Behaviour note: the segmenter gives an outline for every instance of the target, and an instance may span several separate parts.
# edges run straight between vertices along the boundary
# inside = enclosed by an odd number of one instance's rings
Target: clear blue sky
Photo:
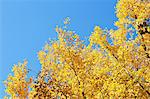
[[[91,32],[92,32],[95,25],[99,25],[103,28],[107,27],[108,29],[113,28],[115,28],[113,24],[117,19],[115,16],[115,9],[114,9],[116,2],[116,0],[4,0],[0,0],[0,99],[5,95],[4,90],[4,86],[2,82],[2,81],[6,79],[9,73],[11,73],[12,66],[13,64],[17,64],[18,61],[22,61],[21,62],[25,59],[27,59],[29,63],[28,64],[28,68],[31,68],[32,70],[30,73],[31,76],[36,75],[36,74],[40,68],[40,66],[39,62],[37,58],[37,53],[40,49],[41,50],[48,38],[56,38],[57,36],[56,32],[55,31],[55,26],[57,25],[61,25],[64,18],[68,16],[71,18],[71,29],[77,32],[82,38],[85,36],[89,36]]]

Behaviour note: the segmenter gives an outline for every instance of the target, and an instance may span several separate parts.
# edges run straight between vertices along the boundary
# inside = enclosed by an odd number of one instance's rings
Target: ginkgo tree
[[[41,69],[36,80],[31,77],[27,77],[26,61],[22,64],[15,65],[13,68],[14,75],[9,75],[8,78],[5,82],[6,87],[6,91],[9,95],[4,98],[12,97],[14,99],[53,99],[100,99],[109,98],[113,99],[120,98],[125,98],[129,99],[133,98],[144,99],[148,99],[150,96],[150,0],[118,0],[116,7],[116,15],[118,19],[115,24],[118,28],[115,30],[111,29],[111,30],[102,29],[96,25],[89,39],[89,44],[85,45],[84,43],[76,33],[65,28],[56,27],[56,31],[58,34],[58,40],[51,40],[46,43],[43,49],[38,52],[38,58],[41,65]],[[64,23],[65,25],[69,24],[71,19],[67,18]]]

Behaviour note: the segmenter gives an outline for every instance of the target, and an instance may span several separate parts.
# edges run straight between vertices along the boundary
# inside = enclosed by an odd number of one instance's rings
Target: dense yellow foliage
[[[41,66],[41,70],[37,78],[34,83],[30,77],[30,82],[26,77],[27,73],[26,64],[26,60],[23,64],[15,65],[13,68],[14,76],[9,75],[6,84],[6,92],[14,99],[21,99],[25,98],[34,99],[54,99],[58,98],[63,99],[106,99],[116,99],[121,98],[130,99],[135,98],[142,99],[146,99],[150,98],[150,0],[119,0],[116,6],[116,14],[119,20],[114,23],[119,28],[116,30],[104,30],[97,26],[94,29],[94,30],[89,38],[89,45],[86,46],[77,34],[71,31],[68,31],[59,27],[56,27],[56,31],[58,34],[58,40],[54,41],[49,41],[42,50],[38,52],[38,56]],[[64,22],[65,25],[70,23],[68,17]],[[134,33],[136,33],[139,35],[134,39]],[[108,38],[112,40],[111,42],[108,42]],[[130,38],[125,37],[130,34]],[[30,86],[31,90],[28,90]]]
[[[30,85],[32,81],[32,78],[31,78],[27,80],[27,76],[26,78],[27,72],[28,72],[26,68],[27,63],[26,59],[23,64],[19,63],[17,64],[19,65],[14,65],[12,71],[13,73],[14,71],[14,75],[9,75],[7,79],[4,83],[6,84],[7,88],[5,91],[9,94],[10,94],[13,99],[20,98],[24,99],[29,95],[29,91],[28,90]]]

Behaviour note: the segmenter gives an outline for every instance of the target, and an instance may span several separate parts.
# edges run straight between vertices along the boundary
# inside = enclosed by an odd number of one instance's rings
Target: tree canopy
[[[89,44],[85,45],[83,40],[74,32],[62,27],[57,26],[56,31],[58,34],[58,40],[49,40],[45,45],[43,49],[38,52],[38,58],[41,65],[41,69],[38,75],[36,80],[31,77],[27,77],[28,70],[27,67],[27,62],[25,59],[24,63],[19,63],[13,67],[13,75],[9,75],[5,82],[7,95],[5,98],[11,97],[14,99],[47,99],[51,98],[66,99],[99,99],[110,98],[114,99],[119,98],[129,98],[148,99],[150,96],[150,0],[118,0],[116,7],[116,15],[118,19],[115,23],[115,26],[117,26],[117,30],[111,29],[109,30],[100,28],[99,26],[95,26],[95,27],[89,38]],[[65,26],[70,23],[70,19],[66,18],[64,22]]]

